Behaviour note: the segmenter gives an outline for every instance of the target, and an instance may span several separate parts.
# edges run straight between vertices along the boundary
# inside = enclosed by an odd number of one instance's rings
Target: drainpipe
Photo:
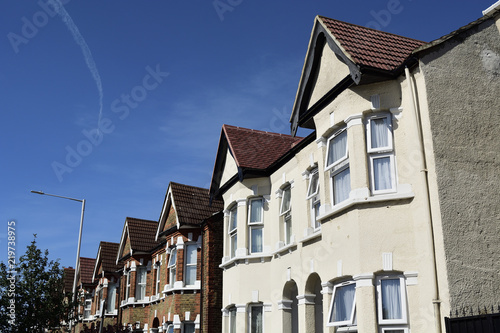
[[[434,227],[431,210],[431,204],[429,184],[427,164],[424,145],[423,134],[420,111],[417,102],[414,90],[414,83],[408,67],[405,67],[405,73],[408,83],[412,110],[418,127],[418,131],[420,150],[422,161],[422,165],[421,165],[426,188],[426,194],[429,217],[431,243],[431,247],[433,262],[432,266],[434,278],[434,297],[433,301],[435,328],[436,333],[442,333],[441,318],[440,299],[437,268],[435,245]]]

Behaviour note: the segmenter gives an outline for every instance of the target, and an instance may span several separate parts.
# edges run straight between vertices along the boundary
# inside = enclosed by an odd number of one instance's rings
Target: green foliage
[[[9,266],[0,262],[0,332],[41,332],[49,328],[59,327],[62,321],[68,321],[70,305],[67,301],[71,295],[64,295],[63,267],[61,268],[58,261],[49,261],[47,249],[43,252],[36,246],[36,234],[34,239],[24,255],[19,258],[19,263],[8,262]],[[15,275],[15,290],[13,287],[14,277]],[[14,302],[15,310],[12,305]]]

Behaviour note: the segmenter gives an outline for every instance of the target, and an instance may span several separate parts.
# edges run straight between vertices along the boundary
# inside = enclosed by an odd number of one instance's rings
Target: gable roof
[[[176,213],[178,226],[186,225],[197,226],[202,224],[202,222],[216,213],[223,210],[223,200],[214,200],[210,205],[209,194],[209,190],[204,188],[197,187],[171,182],[167,191],[156,234],[157,241],[163,229],[171,206],[173,206]]]
[[[296,137],[278,133],[268,132],[226,125],[223,124],[212,179],[210,191],[210,197],[212,201],[217,197],[222,177],[227,151],[231,154],[235,161],[238,170],[238,174],[233,176],[232,181],[241,181],[245,178],[263,176],[269,172],[283,157],[293,149],[308,140],[302,137]]]
[[[156,229],[157,231],[158,221],[147,220],[127,217],[125,221],[124,227],[116,259],[117,262],[121,260],[123,256],[123,250],[128,237],[130,241],[131,253],[136,252],[149,252],[159,244],[155,239]]]
[[[312,117],[345,90],[353,85],[367,84],[395,78],[403,72],[405,64],[410,58],[413,50],[425,44],[425,42],[336,20],[317,15],[314,25],[290,120],[292,124],[291,130],[294,135],[299,127],[314,128]],[[349,69],[349,74],[344,78],[338,78],[337,83],[319,100],[313,105],[309,107],[309,103],[314,86],[314,82],[320,69],[321,57],[326,44]]]
[[[97,277],[99,266],[101,266],[103,272],[108,272],[112,273],[117,271],[121,268],[116,264],[116,258],[120,243],[107,242],[101,241],[99,247],[97,255],[93,274],[93,278]]]
[[[318,20],[327,28],[336,40],[345,51],[352,61],[360,66],[372,67],[378,69],[388,71],[393,71],[400,67],[414,49],[426,43],[425,42],[357,25],[321,16],[318,16]]]
[[[92,284],[93,282],[93,271],[96,259],[83,257],[80,257],[80,283],[83,284]]]

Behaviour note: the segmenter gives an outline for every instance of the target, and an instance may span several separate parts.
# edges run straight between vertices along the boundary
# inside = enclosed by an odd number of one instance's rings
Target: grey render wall
[[[439,196],[442,217],[445,251],[449,282],[452,313],[465,307],[474,312],[495,309],[500,303],[500,38],[498,29],[493,20],[489,19],[450,39],[421,53],[421,68],[425,77],[436,164]]]

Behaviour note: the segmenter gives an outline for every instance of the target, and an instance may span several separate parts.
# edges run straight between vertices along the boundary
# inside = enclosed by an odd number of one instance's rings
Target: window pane
[[[382,118],[375,118],[370,121],[371,141],[371,148],[381,148],[389,146],[389,140],[388,136],[389,132],[388,119],[389,118],[386,117]]]
[[[317,218],[319,216],[321,203],[320,204],[320,200],[318,200],[313,202],[313,214],[314,228],[316,229],[320,227],[320,223]],[[315,200],[316,198],[316,197],[312,199]]]
[[[251,333],[262,333],[263,331],[263,326],[262,313],[263,311],[262,306],[252,306],[251,309]]]
[[[291,243],[291,232],[292,234],[291,216],[287,214],[285,217],[285,242],[287,245]]]
[[[283,195],[282,200],[281,211],[280,213],[282,214],[290,210],[290,204],[291,192],[290,187],[287,187],[287,188],[283,190]]]
[[[186,271],[185,284],[188,285],[194,285],[196,280],[196,276],[197,268],[196,266],[188,266],[187,268],[186,266]]]
[[[337,322],[350,321],[352,317],[352,313],[353,309],[355,292],[355,283],[343,286],[336,287],[333,303],[333,308],[331,313],[330,322]]]
[[[230,254],[231,258],[235,257],[236,253],[237,245],[237,235],[235,232],[231,237],[231,252]]]
[[[145,295],[146,281],[146,276],[147,272],[145,267],[139,267],[137,268],[136,279],[136,300],[140,300],[144,299]]]
[[[195,244],[190,244],[192,245],[188,245],[186,249],[186,264],[196,264],[197,262],[197,245]]]
[[[314,172],[311,176],[308,191],[307,196],[308,198],[314,195],[316,195],[319,189],[319,177],[318,172]]]
[[[402,319],[401,289],[400,286],[400,279],[382,279],[381,282],[382,311],[383,319]]]
[[[237,211],[236,207],[232,209],[230,213],[230,222],[229,231],[231,231],[237,228]]]
[[[195,333],[195,325],[190,323],[189,324],[185,323],[184,325],[184,329],[183,332],[186,333]]]
[[[337,204],[349,198],[350,188],[350,169],[346,167],[346,169],[337,174],[333,176],[334,198],[334,204]]]
[[[346,157],[347,153],[347,131],[344,130],[339,134],[330,140],[329,148],[327,160],[327,166],[331,165],[342,159]]]
[[[250,211],[250,223],[261,222],[262,222],[262,212],[263,204],[261,199],[256,199],[258,200],[254,200],[250,201],[250,206],[251,204]]]
[[[236,333],[236,308],[232,308],[229,310],[230,318],[230,333]]]
[[[110,284],[108,287],[108,291],[107,308],[107,312],[112,312],[115,310],[116,294],[116,284]]]
[[[176,249],[173,249],[171,252],[169,260],[169,264],[168,265],[169,267],[176,264],[176,256],[177,252]]]
[[[384,190],[392,188],[391,171],[391,164],[390,157],[386,157],[373,159],[373,163],[374,185],[374,190]]]
[[[251,252],[254,253],[262,252],[262,228],[257,228],[253,227],[255,228],[251,228]]]

